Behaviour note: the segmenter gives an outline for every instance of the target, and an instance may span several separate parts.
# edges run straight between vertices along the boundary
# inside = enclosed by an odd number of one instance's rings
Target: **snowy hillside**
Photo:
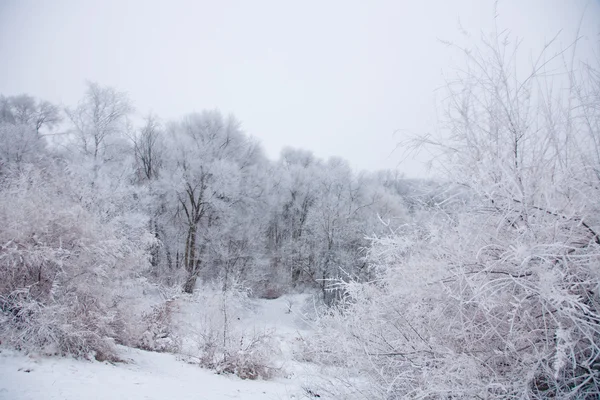
[[[0,360],[0,400],[23,400],[136,399],[152,400],[169,399],[187,400],[256,399],[295,399],[310,398],[305,388],[308,377],[302,373],[312,369],[310,365],[303,365],[293,360],[292,347],[299,337],[308,333],[307,327],[293,310],[310,297],[305,295],[294,295],[272,300],[253,300],[253,309],[243,322],[246,328],[271,331],[280,345],[281,351],[277,360],[278,366],[284,373],[272,380],[243,380],[233,375],[221,375],[193,364],[191,359],[179,355],[151,352],[120,346],[120,356],[127,362],[123,363],[100,362],[28,355],[1,347]]]
[[[298,388],[295,382],[250,381],[231,376],[217,375],[213,372],[185,362],[171,354],[149,352],[135,349],[123,348],[123,354],[129,361],[125,364],[115,364],[56,358],[33,358],[11,351],[3,350],[0,356],[0,399],[14,400],[61,399],[71,400],[84,399],[170,399],[284,399],[295,398]]]

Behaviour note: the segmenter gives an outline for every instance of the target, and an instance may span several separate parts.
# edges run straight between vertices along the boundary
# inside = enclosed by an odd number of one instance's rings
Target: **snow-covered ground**
[[[184,362],[170,354],[148,352],[135,349],[124,349],[124,354],[131,361],[127,364],[115,364],[56,358],[32,358],[11,351],[3,350],[0,359],[0,399],[21,400],[59,399],[64,400],[96,399],[100,400],[115,399],[176,399],[180,400],[229,399],[287,399],[298,398],[299,389],[294,382],[272,381],[256,381],[242,380],[234,376],[218,375],[211,371]]]
[[[303,372],[315,371],[314,367],[292,360],[292,343],[310,331],[296,312],[309,297],[298,294],[273,300],[254,300],[252,310],[243,323],[250,328],[273,330],[275,338],[279,341],[282,355],[280,360],[285,373],[269,381],[257,380],[243,380],[231,375],[221,375],[186,362],[182,357],[172,354],[149,352],[121,346],[121,357],[129,362],[115,364],[101,362],[29,355],[0,347],[0,400],[31,400],[58,399],[62,400],[101,399],[149,399],[205,400],[238,399],[306,399],[312,397],[304,391],[308,377]]]

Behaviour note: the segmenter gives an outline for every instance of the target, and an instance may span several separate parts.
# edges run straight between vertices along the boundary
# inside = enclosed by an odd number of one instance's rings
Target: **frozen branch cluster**
[[[468,64],[448,86],[447,130],[439,137],[428,136],[417,138],[416,145],[433,146],[439,156],[436,161],[452,185],[428,207],[428,218],[405,226],[388,237],[375,237],[368,258],[378,277],[369,282],[342,283],[346,296],[341,304],[323,316],[321,334],[315,345],[323,363],[356,368],[371,381],[369,398],[597,398],[600,394],[600,197],[600,74],[588,65],[565,62],[565,51],[552,56],[548,47],[529,72],[523,75],[515,63],[517,53],[506,37],[499,35],[467,54]],[[558,62],[564,73],[550,77],[548,72]]]
[[[52,354],[73,354],[86,357],[92,355],[101,358],[113,355],[113,341],[127,342],[127,321],[119,303],[119,293],[125,293],[136,277],[137,273],[148,268],[147,248],[154,239],[142,228],[132,226],[121,220],[102,218],[73,198],[79,189],[70,187],[69,179],[78,180],[55,166],[50,165],[42,171],[27,166],[4,172],[2,190],[0,194],[0,222],[3,228],[0,233],[0,306],[2,313],[1,335],[9,342],[23,349],[39,349]]]

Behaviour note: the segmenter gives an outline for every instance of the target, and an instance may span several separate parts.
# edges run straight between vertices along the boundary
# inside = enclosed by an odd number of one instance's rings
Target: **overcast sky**
[[[87,79],[128,92],[140,114],[153,111],[166,120],[212,107],[239,117],[246,132],[260,139],[270,158],[277,158],[282,147],[291,146],[312,150],[320,157],[341,156],[358,169],[396,168],[413,177],[424,174],[420,159],[401,161],[401,153],[391,151],[407,132],[426,132],[435,126],[436,89],[443,84],[442,72],[458,62],[458,55],[441,44],[439,39],[458,40],[461,26],[476,40],[493,29],[493,0],[387,1],[52,1],[0,0],[0,93],[7,95],[26,93],[65,105],[74,105],[81,96]],[[524,39],[523,47],[536,49],[562,29],[561,42],[568,45],[575,37],[576,29],[583,15],[582,34],[588,49],[598,48],[600,21],[600,0],[500,0],[498,23]]]

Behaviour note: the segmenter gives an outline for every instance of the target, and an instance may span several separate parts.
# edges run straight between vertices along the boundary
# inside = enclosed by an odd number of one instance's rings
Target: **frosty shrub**
[[[252,311],[249,307],[248,291],[243,286],[232,280],[226,285],[221,280],[211,285],[206,284],[191,296],[185,295],[178,298],[178,312],[172,317],[174,333],[181,339],[181,353],[191,357],[201,365],[221,373],[229,373],[237,375],[243,379],[267,379],[273,376],[276,369],[273,364],[272,357],[278,350],[270,331],[259,331],[243,328],[246,323],[242,320]]]
[[[5,170],[0,189],[0,272],[0,308],[3,320],[0,330],[2,340],[20,348],[54,354],[69,354],[86,357],[93,355],[98,359],[115,358],[114,343],[128,342],[126,325],[136,321],[123,321],[119,296],[135,277],[135,272],[146,268],[147,259],[145,249],[152,239],[142,230],[128,229],[122,220],[108,220],[100,224],[92,211],[80,205],[71,190],[69,177],[58,167],[43,171],[31,165],[21,165],[16,171]]]
[[[586,64],[562,64],[564,52],[551,54],[549,46],[530,71],[524,73],[515,66],[516,53],[506,36],[498,35],[484,42],[483,48],[467,51],[468,65],[448,84],[447,127],[438,137],[428,136],[417,139],[419,145],[433,146],[450,190],[428,206],[429,218],[405,226],[388,237],[374,237],[368,258],[376,278],[366,283],[340,283],[346,292],[343,302],[322,316],[320,333],[315,340],[315,356],[325,364],[353,368],[369,381],[369,397],[387,399],[432,398],[597,398],[600,394],[600,212],[598,200],[600,196],[600,73]],[[545,72],[556,64],[569,66],[551,79]]]
[[[158,305],[154,306],[150,312],[144,315],[143,320],[147,327],[142,335],[139,343],[139,347],[146,350],[164,352],[178,352],[180,345],[177,335],[173,331],[173,314],[176,303],[176,299],[171,299]]]

